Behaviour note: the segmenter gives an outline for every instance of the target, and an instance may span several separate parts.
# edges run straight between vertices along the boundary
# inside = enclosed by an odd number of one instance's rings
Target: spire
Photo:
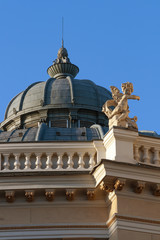
[[[63,36],[64,24],[64,18],[62,16],[62,48],[64,48],[64,43]]]
[[[79,68],[75,65],[71,63],[69,58],[68,57],[68,53],[66,48],[64,48],[63,31],[64,25],[63,16],[62,18],[62,47],[58,50],[57,59],[53,61],[53,65],[48,68],[47,71],[50,77],[55,78],[60,78],[70,76],[74,78],[78,73],[79,72]]]

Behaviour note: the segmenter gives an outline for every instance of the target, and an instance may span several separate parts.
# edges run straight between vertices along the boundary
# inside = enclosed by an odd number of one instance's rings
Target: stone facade
[[[139,135],[136,131],[114,127],[105,135],[103,140],[95,141],[86,143],[82,142],[52,143],[0,143],[1,155],[1,163],[0,194],[1,198],[0,207],[0,239],[77,239],[81,238],[90,239],[111,239],[116,240],[127,239],[129,235],[131,239],[153,239],[158,240],[160,237],[160,214],[158,210],[160,207],[160,177],[159,173],[160,169],[160,143],[159,139]],[[152,156],[150,153],[152,148]],[[145,151],[145,159],[143,155]]]

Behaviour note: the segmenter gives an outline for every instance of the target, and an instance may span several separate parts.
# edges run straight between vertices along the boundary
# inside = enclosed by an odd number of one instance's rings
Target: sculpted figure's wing
[[[120,91],[117,87],[113,86],[110,86],[110,87],[112,94],[112,98],[113,98],[116,103],[117,101],[117,105],[118,103],[121,99],[123,95],[124,94],[120,93]]]
[[[120,91],[117,87],[113,86],[110,86],[110,88],[113,96],[113,94],[116,95],[114,94],[119,94],[120,92]]]

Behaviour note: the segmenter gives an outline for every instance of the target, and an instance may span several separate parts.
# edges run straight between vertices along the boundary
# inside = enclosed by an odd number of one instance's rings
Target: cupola
[[[50,77],[53,78],[57,78],[55,79],[61,78],[67,76],[72,76],[70,77],[75,78],[79,71],[79,68],[75,65],[71,63],[69,58],[68,57],[68,53],[66,48],[64,48],[63,44],[63,40],[62,42],[62,47],[58,50],[57,59],[53,61],[53,65],[50,66],[47,71]]]

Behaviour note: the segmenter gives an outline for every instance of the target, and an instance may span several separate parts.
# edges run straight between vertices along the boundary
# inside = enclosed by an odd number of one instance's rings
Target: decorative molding
[[[153,195],[158,196],[160,196],[160,184],[156,184],[153,189]]]
[[[90,200],[94,200],[95,198],[95,193],[94,189],[87,189],[87,199]]]
[[[54,199],[55,190],[53,189],[45,189],[45,194],[46,200],[51,201],[55,200]]]
[[[141,163],[134,164],[122,162],[107,160],[109,159],[102,159],[100,163],[95,167],[94,168],[91,173],[94,178],[96,182],[96,186],[101,185],[99,184],[103,182],[101,181],[108,181],[108,178],[117,179],[122,178],[130,180],[135,183],[138,179],[140,181],[150,183],[148,184],[152,186],[154,183],[160,184],[160,180],[159,167],[153,165],[151,166],[145,165]]]
[[[122,215],[114,214],[107,222],[107,224],[106,224],[108,228],[116,221],[119,220],[125,220],[129,222],[131,221],[134,222],[144,223],[153,224],[160,225],[160,220],[149,219],[145,218],[133,217]]]
[[[73,189],[66,189],[66,198],[69,202],[70,201],[74,200],[75,194],[75,190]]]
[[[34,195],[35,191],[33,190],[25,190],[25,193],[26,201],[31,202],[34,200]]]
[[[145,182],[141,181],[137,181],[136,185],[134,187],[134,192],[139,194],[142,193],[142,192],[145,187]]]
[[[126,180],[122,178],[118,178],[115,183],[114,186],[115,190],[121,191],[123,188],[125,184]]]
[[[81,224],[83,223],[77,224],[70,224],[66,223],[68,224],[57,224],[51,225],[53,224],[48,225],[50,224],[44,225],[39,225],[19,226],[21,225],[17,226],[1,226],[0,224],[0,230],[15,230],[13,229],[22,230],[20,229],[25,230],[34,229],[32,230],[39,229],[64,229],[62,228],[67,229],[71,229],[71,228],[75,229],[79,228],[82,229],[86,228],[87,229],[92,228],[96,229],[94,228],[101,229],[106,229],[106,224],[96,224],[98,223],[90,224]]]
[[[10,203],[14,202],[15,198],[15,191],[5,191],[5,195],[6,201]]]
[[[114,186],[113,182],[110,181],[106,182],[103,181],[100,185],[100,189],[108,193],[113,191],[114,190]]]
[[[74,233],[74,239],[79,239],[81,235],[85,239],[108,239],[108,231],[106,227],[106,224],[82,224],[84,223],[76,224],[72,223],[72,224],[53,224],[28,226],[29,225],[21,226],[0,226],[0,239],[5,239],[10,240],[17,239],[17,236],[23,236],[24,239],[34,239],[35,237],[35,233],[39,240],[40,239],[54,239],[53,236],[56,236],[56,239],[71,239],[71,234]]]

